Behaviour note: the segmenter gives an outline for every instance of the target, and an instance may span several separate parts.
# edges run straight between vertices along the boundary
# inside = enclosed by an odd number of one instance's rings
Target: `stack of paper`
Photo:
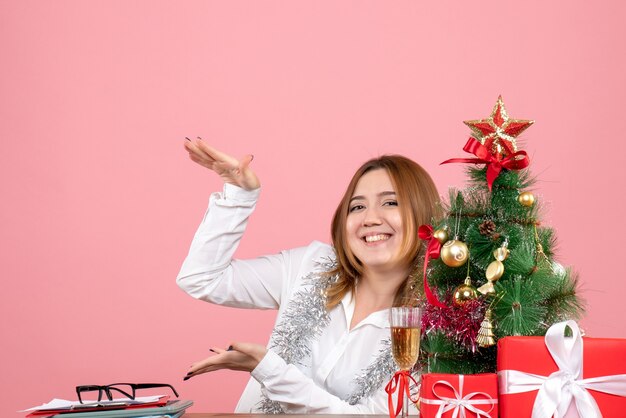
[[[169,396],[159,395],[158,396],[138,397],[133,400],[126,398],[116,399],[112,401],[105,400],[101,401],[85,401],[81,402],[58,399],[54,399],[49,402],[39,406],[20,411],[28,413],[27,418],[46,418],[50,417],[79,418],[124,418],[128,417],[141,418],[177,418],[183,415],[185,411],[194,402],[180,400],[168,401]]]

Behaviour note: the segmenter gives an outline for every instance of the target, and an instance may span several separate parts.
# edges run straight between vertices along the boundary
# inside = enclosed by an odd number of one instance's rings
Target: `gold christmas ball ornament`
[[[471,280],[468,276],[462,285],[458,286],[455,290],[453,296],[453,300],[456,305],[462,305],[469,301],[477,298],[477,292],[475,288],[471,285]]]
[[[535,201],[535,199],[534,195],[530,192],[522,192],[518,197],[518,202],[522,205],[526,207],[532,207]]]
[[[452,267],[459,267],[465,264],[469,257],[469,251],[467,245],[463,242],[455,239],[446,242],[442,247],[440,255],[442,260],[447,266]]]
[[[442,228],[442,229],[435,230],[433,233],[433,237],[439,242],[443,244],[448,241],[448,233],[446,228]]]

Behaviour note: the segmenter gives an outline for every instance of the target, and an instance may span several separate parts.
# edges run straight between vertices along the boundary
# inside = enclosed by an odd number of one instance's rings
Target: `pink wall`
[[[195,411],[231,411],[248,376],[232,372],[220,372],[182,383],[189,363],[208,355],[208,348],[239,340],[265,342],[273,321],[273,313],[252,314],[196,302],[176,288],[174,280],[210,192],[221,187],[218,179],[189,162],[182,148],[182,137],[200,135],[236,155],[251,153],[264,186],[262,199],[238,254],[244,258],[327,238],[332,211],[351,173],[363,160],[382,153],[403,153],[421,162],[433,175],[443,195],[449,185],[463,185],[463,168],[437,165],[441,160],[460,156],[469,131],[460,121],[487,116],[500,93],[512,117],[536,119],[524,136],[539,182],[535,194],[549,205],[544,220],[559,232],[561,261],[579,270],[590,313],[582,324],[589,335],[625,337],[621,241],[626,235],[623,190],[626,147],[622,125],[625,97],[625,6],[619,1],[432,2],[416,1],[265,1],[261,2],[71,1],[38,2],[22,0],[0,4],[0,140],[0,212],[2,287],[0,309],[2,352],[0,359],[0,417],[56,397],[72,397],[74,385],[120,381],[162,381],[174,383],[184,397],[196,400]]]

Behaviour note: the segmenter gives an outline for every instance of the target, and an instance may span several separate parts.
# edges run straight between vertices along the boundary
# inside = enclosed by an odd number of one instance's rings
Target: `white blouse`
[[[309,339],[310,354],[296,364],[287,364],[272,348],[254,370],[236,408],[236,412],[244,413],[257,412],[263,394],[272,401],[277,401],[285,412],[304,414],[388,414],[387,394],[383,391],[388,378],[371,394],[352,405],[346,400],[359,388],[355,378],[362,377],[377,359],[389,338],[388,309],[372,313],[351,330],[349,328],[354,310],[354,301],[351,294],[347,294],[339,304],[328,312],[329,324],[323,328],[320,335]],[[177,279],[178,285],[191,296],[212,303],[240,308],[279,309],[275,326],[279,324],[296,292],[310,288],[305,279],[312,271],[319,270],[319,262],[335,257],[332,247],[320,242],[312,242],[309,246],[283,251],[278,254],[247,260],[232,259],[246,227],[249,216],[253,212],[260,190],[248,191],[226,183],[223,192],[212,194],[207,212],[193,239],[189,253],[183,264]],[[273,347],[271,338],[268,347]]]

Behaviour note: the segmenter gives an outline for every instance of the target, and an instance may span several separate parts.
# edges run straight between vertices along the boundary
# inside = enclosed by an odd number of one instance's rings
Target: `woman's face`
[[[358,182],[350,202],[346,225],[346,235],[350,249],[361,262],[366,270],[381,272],[396,270],[404,267],[397,264],[401,258],[400,250],[403,240],[403,222],[395,191],[391,179],[386,170],[382,169],[375,169],[364,174]]]

